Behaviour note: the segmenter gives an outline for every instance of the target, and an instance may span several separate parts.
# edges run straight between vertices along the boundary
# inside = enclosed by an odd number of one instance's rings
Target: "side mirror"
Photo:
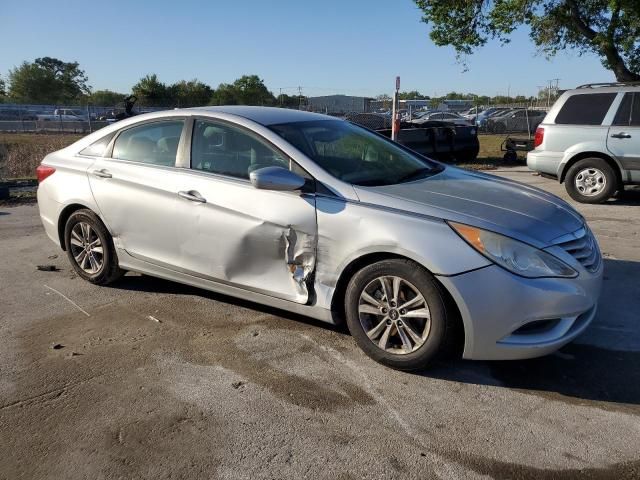
[[[254,187],[258,189],[281,191],[292,191],[301,189],[305,183],[305,179],[299,175],[285,168],[276,166],[270,166],[255,170],[250,173],[250,180]]]

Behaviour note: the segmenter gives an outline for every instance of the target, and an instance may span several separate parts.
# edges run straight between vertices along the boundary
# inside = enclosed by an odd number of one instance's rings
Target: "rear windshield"
[[[617,93],[599,93],[595,94],[578,94],[570,96],[566,101],[557,115],[555,121],[556,124],[588,125],[601,125],[605,116],[609,109]]]

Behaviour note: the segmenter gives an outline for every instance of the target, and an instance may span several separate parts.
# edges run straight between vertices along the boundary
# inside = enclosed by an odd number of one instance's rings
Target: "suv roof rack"
[[[594,83],[590,83],[577,86],[576,89],[592,88],[597,87],[615,87],[636,86],[640,86],[640,81],[632,81],[628,82],[614,82]]]

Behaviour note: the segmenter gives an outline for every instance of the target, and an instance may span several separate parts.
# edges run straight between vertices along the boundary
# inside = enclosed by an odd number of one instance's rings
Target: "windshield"
[[[390,185],[419,179],[441,171],[442,167],[402,148],[393,142],[368,130],[348,122],[339,120],[319,120],[321,121],[299,122],[274,125],[268,127],[305,154],[326,171],[338,179],[356,185],[367,186]]]

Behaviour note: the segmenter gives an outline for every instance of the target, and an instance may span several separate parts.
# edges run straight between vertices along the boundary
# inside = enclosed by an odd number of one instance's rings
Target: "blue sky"
[[[430,96],[456,90],[481,94],[534,94],[548,79],[560,78],[560,86],[566,88],[582,83],[614,80],[613,74],[603,68],[595,56],[582,56],[569,52],[549,61],[537,53],[525,30],[516,32],[510,44],[503,46],[493,43],[481,49],[468,59],[468,72],[456,63],[453,48],[435,46],[428,37],[428,27],[420,21],[420,12],[411,0],[328,0],[317,2],[279,0],[197,1],[76,1],[28,1],[0,0],[2,27],[0,31],[0,74],[4,79],[10,68],[41,56],[52,56],[67,61],[78,61],[87,74],[92,88],[127,92],[138,79],[148,73],[156,73],[165,82],[196,78],[215,87],[222,82],[231,82],[243,74],[258,74],[272,91],[293,94],[300,85],[305,95],[341,94],[372,95],[392,92],[396,74],[402,77],[402,90],[418,90]]]

